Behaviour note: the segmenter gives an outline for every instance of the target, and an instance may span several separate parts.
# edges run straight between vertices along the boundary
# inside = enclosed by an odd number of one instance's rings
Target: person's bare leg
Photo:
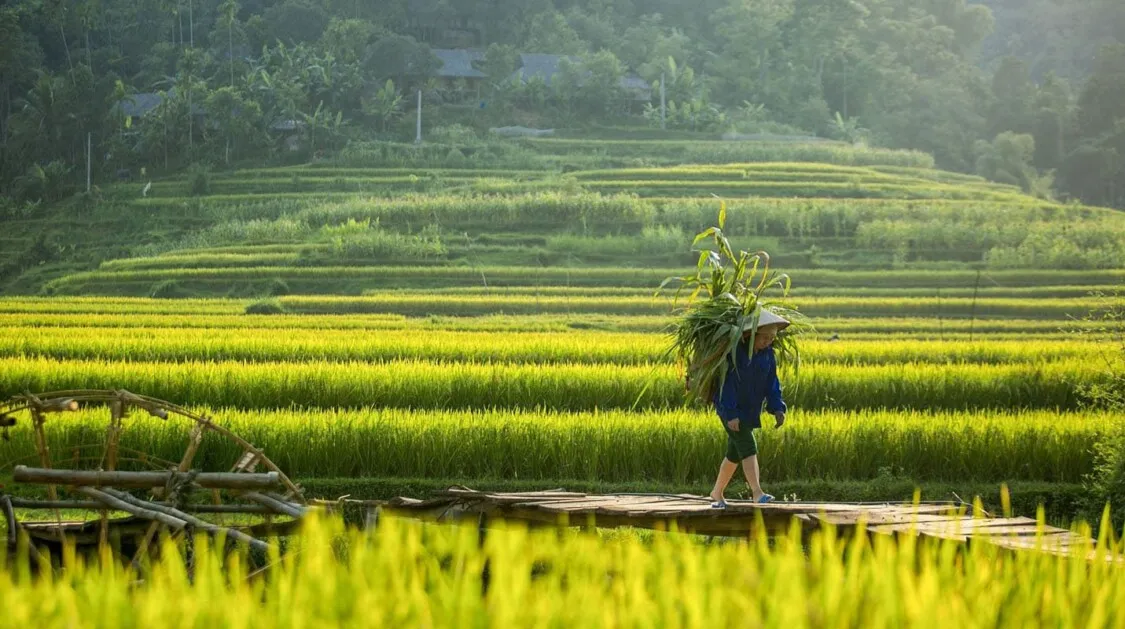
[[[757,455],[752,455],[742,460],[741,464],[747,481],[751,489],[753,498],[756,502],[764,493],[760,485],[760,474]]]
[[[738,464],[730,461],[724,457],[720,466],[719,471],[715,485],[710,495],[711,501],[718,501],[722,499],[726,488],[733,477],[738,468]]]

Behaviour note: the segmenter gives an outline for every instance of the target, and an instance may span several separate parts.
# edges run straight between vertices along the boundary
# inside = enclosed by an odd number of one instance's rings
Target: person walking
[[[780,331],[789,326],[789,321],[763,308],[758,319],[756,330],[750,323],[744,331],[733,361],[729,366],[723,385],[714,395],[713,404],[727,436],[727,448],[713,489],[710,494],[712,508],[726,508],[724,493],[740,464],[751,490],[754,502],[767,503],[774,500],[773,496],[764,492],[761,488],[757,441],[754,431],[761,428],[760,418],[763,407],[775,418],[775,428],[781,428],[785,421],[787,408],[783,400],[777,372],[777,362],[772,345]]]

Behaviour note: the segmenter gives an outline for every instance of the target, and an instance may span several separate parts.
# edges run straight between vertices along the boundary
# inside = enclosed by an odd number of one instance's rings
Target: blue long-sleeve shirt
[[[723,421],[729,421],[736,418],[749,424],[750,428],[761,428],[760,415],[764,403],[770,413],[788,410],[781,396],[781,388],[777,373],[776,359],[772,346],[751,354],[747,343],[741,343],[737,348],[734,362],[729,366],[725,381],[721,389],[717,391],[713,401],[717,412]]]

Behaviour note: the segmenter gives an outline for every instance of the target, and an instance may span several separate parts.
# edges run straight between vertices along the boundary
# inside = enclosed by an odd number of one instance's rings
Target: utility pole
[[[416,131],[416,135],[415,144],[422,144],[422,93],[420,88],[417,93],[417,108]]]
[[[92,143],[91,134],[89,131],[87,135],[86,160],[86,193],[89,194],[91,190],[91,149]]]
[[[662,71],[660,86],[661,110],[661,128],[663,131],[666,127],[666,118],[665,77],[665,73]]]

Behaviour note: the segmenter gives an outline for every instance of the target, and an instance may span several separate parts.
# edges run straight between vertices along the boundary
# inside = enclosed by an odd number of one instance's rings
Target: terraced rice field
[[[567,486],[569,482],[706,492],[722,448],[722,435],[710,410],[684,404],[683,376],[666,355],[674,292],[657,286],[696,263],[690,236],[714,223],[718,195],[727,199],[727,230],[737,248],[768,250],[795,282],[790,301],[814,319],[800,370],[782,375],[791,417],[785,429],[761,431],[766,486],[815,487],[819,498],[906,499],[914,486],[970,493],[1012,484],[1025,514],[1044,497],[1058,520],[1075,517],[1102,446],[1120,431],[1120,414],[1087,408],[1086,387],[1110,381],[1122,358],[1109,341],[1121,328],[1096,316],[1119,305],[1125,270],[1125,218],[1118,212],[1033,199],[1008,186],[932,169],[925,156],[827,146],[777,148],[771,155],[749,146],[661,143],[644,163],[628,141],[601,158],[602,145],[566,140],[525,142],[579,167],[549,161],[511,170],[485,163],[462,169],[366,165],[360,153],[342,154],[334,163],[213,174],[208,195],[189,197],[187,178],[158,181],[147,199],[116,189],[118,211],[146,216],[160,230],[79,271],[58,274],[35,296],[0,298],[0,394],[78,387],[119,387],[193,405],[228,422],[312,488],[361,495],[396,479],[486,485]],[[144,420],[129,446],[171,455],[185,437],[175,428]],[[80,413],[64,426],[58,457],[89,434],[90,420]],[[0,462],[26,459],[34,446],[24,438],[0,445]],[[693,164],[672,163],[675,150],[695,156]],[[235,455],[216,446],[215,461]]]
[[[699,487],[708,481],[723,439],[709,410],[683,406],[682,377],[667,359],[667,314],[592,314],[575,306],[569,314],[412,317],[396,312],[391,296],[420,300],[419,314],[459,300],[482,300],[479,289],[451,289],[429,295],[392,293],[355,297],[295,297],[282,300],[295,311],[302,302],[367,303],[375,313],[247,315],[245,300],[165,300],[101,297],[0,299],[0,389],[5,393],[75,387],[119,387],[202,406],[265,449],[297,477],[515,478],[548,482],[650,482]],[[1115,430],[1120,417],[1081,409],[1079,387],[1106,377],[1095,355],[1116,360],[1096,339],[1074,338],[1076,328],[1092,335],[1096,322],[1068,322],[1060,311],[1041,306],[1034,313],[1046,319],[817,318],[818,335],[806,343],[800,372],[784,374],[786,397],[794,411],[786,429],[762,435],[763,467],[776,482],[869,480],[887,472],[922,483],[1046,482],[1077,486],[1094,470],[1096,445]],[[140,421],[126,445],[164,457],[183,444],[178,427]],[[35,452],[26,437],[0,446],[0,460],[22,460]],[[61,443],[79,443],[88,432],[85,416],[76,416],[62,430]],[[517,289],[506,299],[567,299],[572,290],[558,287],[542,298]],[[619,299],[596,288],[593,302]],[[913,298],[885,298],[888,308]],[[220,448],[205,456],[234,457]],[[652,297],[629,298],[649,305]]]

